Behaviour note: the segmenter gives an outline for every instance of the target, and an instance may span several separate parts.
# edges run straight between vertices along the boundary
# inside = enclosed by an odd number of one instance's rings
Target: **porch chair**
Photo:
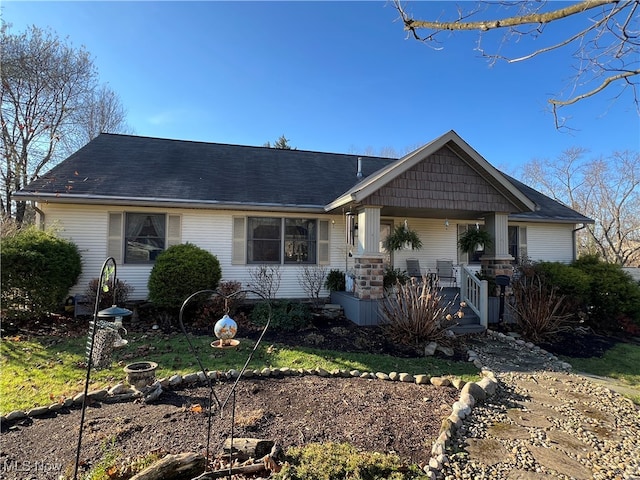
[[[420,267],[419,260],[414,258],[406,259],[407,272],[408,276],[413,279],[418,283],[422,283],[422,272]]]
[[[443,280],[447,280],[450,282],[450,286],[456,287],[457,284],[456,273],[454,269],[452,260],[444,259],[436,260],[436,269],[438,278],[441,282]]]

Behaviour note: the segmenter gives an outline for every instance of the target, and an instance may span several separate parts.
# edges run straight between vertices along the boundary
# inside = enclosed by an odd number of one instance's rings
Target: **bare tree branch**
[[[618,99],[626,90],[631,89],[632,99],[640,115],[640,97],[638,93],[640,68],[640,17],[637,13],[640,8],[640,0],[581,0],[559,9],[550,0],[541,0],[534,2],[523,0],[491,2],[478,0],[466,11],[457,8],[452,19],[418,19],[409,14],[400,0],[394,0],[394,5],[399,14],[405,30],[416,39],[427,44],[435,42],[439,32],[477,32],[479,36],[475,49],[492,64],[498,61],[510,63],[524,62],[551,52],[565,49],[573,60],[575,71],[568,90],[561,95],[555,95],[548,101],[557,128],[565,127],[565,122],[558,115],[560,109],[599,94],[614,85],[620,86],[620,90],[614,92],[613,99]],[[500,47],[515,49],[516,43],[521,50],[522,39],[526,37],[537,40],[544,35],[546,26],[554,22],[558,22],[573,17],[572,27],[578,31],[567,30],[566,37],[560,40],[555,39],[552,44],[533,49],[526,54],[505,55],[497,51],[492,53],[482,43],[485,34],[493,30],[505,31]],[[512,14],[515,7],[519,10],[516,15],[504,15],[500,18],[495,18],[498,7]],[[490,14],[493,18],[475,20],[478,16]]]

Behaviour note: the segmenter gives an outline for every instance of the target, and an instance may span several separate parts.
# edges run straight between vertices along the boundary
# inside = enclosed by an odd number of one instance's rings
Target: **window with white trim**
[[[327,264],[329,260],[329,221],[307,218],[255,217],[233,217],[233,251],[232,260],[234,264]]]
[[[158,255],[169,246],[180,243],[181,231],[181,217],[177,215],[169,215],[164,213],[134,212],[111,212],[109,216],[108,241],[108,255],[115,258],[118,263],[133,264],[146,264],[153,263]]]

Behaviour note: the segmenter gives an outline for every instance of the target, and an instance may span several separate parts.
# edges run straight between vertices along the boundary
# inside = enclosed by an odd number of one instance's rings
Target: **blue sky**
[[[51,29],[77,46],[84,45],[92,55],[101,81],[108,84],[120,97],[128,113],[128,121],[136,135],[259,146],[284,134],[297,149],[358,154],[392,148],[400,155],[452,129],[494,165],[516,175],[518,166],[535,158],[556,158],[563,150],[575,146],[587,148],[594,157],[618,150],[640,150],[640,120],[629,93],[614,101],[614,90],[565,110],[572,131],[557,131],[546,105],[547,98],[563,89],[572,72],[568,53],[555,53],[523,63],[490,65],[473,50],[478,36],[473,33],[442,37],[441,51],[407,38],[393,6],[386,2],[34,2],[9,0],[2,3],[2,16],[16,34],[31,24]],[[408,6],[418,16],[438,16],[444,8],[452,8],[452,2],[414,2]],[[537,43],[547,42],[544,33]],[[554,36],[559,28],[547,30]]]

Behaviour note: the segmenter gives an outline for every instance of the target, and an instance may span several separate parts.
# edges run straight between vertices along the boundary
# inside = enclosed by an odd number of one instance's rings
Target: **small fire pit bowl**
[[[154,383],[155,379],[155,372],[158,366],[158,363],[147,361],[143,361],[129,364],[124,367],[124,371],[127,375],[127,380],[130,385],[140,390]]]

